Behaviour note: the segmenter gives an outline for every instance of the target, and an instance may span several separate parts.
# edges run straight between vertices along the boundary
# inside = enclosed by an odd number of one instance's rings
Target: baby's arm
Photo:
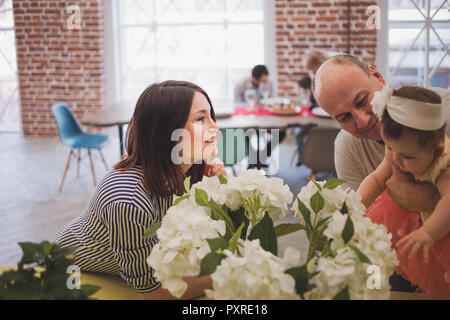
[[[433,240],[437,240],[441,238],[447,234],[450,230],[450,168],[448,168],[441,173],[436,182],[436,185],[441,196],[441,198],[437,204],[432,214],[426,221],[423,226],[424,231],[430,235]]]
[[[384,158],[380,165],[376,169],[376,170],[366,177],[361,184],[357,192],[361,195],[363,204],[368,208],[375,200],[386,188],[385,182],[392,174],[392,168],[390,164],[386,158]]]

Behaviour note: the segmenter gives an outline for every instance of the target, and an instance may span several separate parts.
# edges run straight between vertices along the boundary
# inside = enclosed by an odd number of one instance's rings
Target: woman
[[[142,93],[138,101],[127,132],[127,157],[118,163],[99,183],[82,215],[58,232],[56,241],[62,247],[76,247],[76,265],[84,271],[99,272],[119,275],[128,282],[142,299],[166,299],[173,298],[153,276],[153,272],[146,262],[152,248],[158,241],[157,237],[144,240],[144,232],[150,224],[161,221],[172,202],[173,194],[182,195],[184,188],[183,182],[186,176],[191,176],[192,183],[200,181],[203,176],[226,175],[223,164],[217,160],[207,164],[210,157],[216,153],[216,134],[218,130],[211,102],[205,91],[192,83],[177,81],[167,81],[162,83],[153,84]],[[209,277],[187,277],[188,289],[182,298],[190,299],[202,295],[204,290],[213,287]],[[181,138],[173,139],[174,133],[183,128]]]

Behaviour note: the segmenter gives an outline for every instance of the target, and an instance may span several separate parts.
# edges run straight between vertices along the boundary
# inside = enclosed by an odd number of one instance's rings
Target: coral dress
[[[442,238],[434,242],[429,252],[429,263],[425,263],[421,252],[410,259],[406,256],[398,255],[399,263],[397,271],[402,276],[410,281],[412,285],[418,286],[421,291],[426,293],[431,297],[437,299],[450,299],[450,231]],[[373,222],[383,224],[392,235],[392,244],[394,248],[399,240],[404,236],[413,231],[421,227],[428,216],[422,213],[406,211],[393,202],[386,189],[376,201],[367,209],[366,214]],[[420,177],[416,177],[416,180],[435,184],[436,180],[440,173],[450,165],[450,140],[447,136],[445,139],[445,149],[441,156],[437,159],[426,173]]]

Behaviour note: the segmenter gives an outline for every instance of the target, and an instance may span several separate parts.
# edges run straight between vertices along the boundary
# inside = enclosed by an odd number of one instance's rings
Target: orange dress
[[[410,258],[398,254],[399,264],[397,273],[410,281],[412,285],[418,286],[420,291],[428,294],[431,298],[438,299],[450,299],[450,233],[447,233],[444,237],[436,241],[430,249],[429,262],[425,263],[422,254],[418,254]],[[418,212],[411,212],[403,209],[393,202],[386,189],[380,196],[366,211],[366,216],[370,218],[373,222],[383,224],[392,235],[392,245],[395,249],[398,241],[404,236],[421,227],[426,220],[427,216]],[[443,154],[437,159],[426,173],[420,177],[416,177],[416,180],[435,184],[436,180],[440,173],[450,165],[450,139],[446,136],[445,143],[445,148]]]

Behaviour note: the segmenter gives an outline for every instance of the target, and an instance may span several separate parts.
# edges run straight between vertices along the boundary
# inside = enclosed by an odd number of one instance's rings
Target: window
[[[225,103],[233,100],[234,84],[242,78],[250,75],[250,71],[253,66],[264,62],[264,0],[121,0],[116,2],[118,16],[119,38],[119,53],[121,100],[135,101],[139,95],[149,84],[170,79],[191,81],[203,88],[210,96],[214,103]]]
[[[450,88],[450,58],[449,54],[450,42],[450,16],[448,0],[389,0],[388,16],[389,32],[388,66],[389,72],[389,80],[394,87],[402,85],[415,85],[429,87],[437,87]]]
[[[0,131],[19,131],[20,127],[20,119],[19,106],[18,89],[17,70],[14,25],[12,5],[12,0],[0,0],[0,80]]]

